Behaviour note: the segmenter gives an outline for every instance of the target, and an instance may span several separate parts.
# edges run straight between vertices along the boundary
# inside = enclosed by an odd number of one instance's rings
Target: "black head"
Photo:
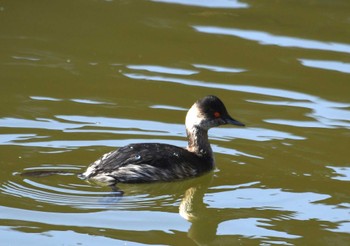
[[[239,126],[244,126],[244,124],[232,118],[228,113],[225,106],[221,100],[217,96],[210,95],[198,100],[194,105],[193,105],[188,114],[188,118],[193,120],[193,124],[209,129],[209,128],[226,124],[231,124]],[[191,122],[187,122],[186,118],[186,124]]]

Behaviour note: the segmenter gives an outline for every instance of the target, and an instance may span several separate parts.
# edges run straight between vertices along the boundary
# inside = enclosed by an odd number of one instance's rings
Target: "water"
[[[349,2],[344,0],[328,2],[324,1],[158,1],[59,1],[43,2],[8,1],[0,4],[0,51],[1,104],[0,111],[0,232],[2,245],[244,245],[348,245],[350,238],[349,146],[350,110],[349,85],[350,61]],[[113,195],[109,188],[80,180],[76,175],[104,153],[130,143],[157,142],[186,146],[184,120],[187,109],[199,98],[208,94],[215,94],[223,100],[232,116],[248,126],[244,128],[226,126],[211,130],[209,134],[217,164],[216,170],[198,178],[178,182],[119,186],[125,193],[123,197]],[[59,175],[38,177],[20,175],[24,171],[34,172],[43,170],[60,171]]]

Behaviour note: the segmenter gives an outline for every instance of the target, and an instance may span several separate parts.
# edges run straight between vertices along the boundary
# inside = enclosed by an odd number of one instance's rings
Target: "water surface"
[[[42,1],[30,2],[10,1],[1,3],[0,66],[1,93],[0,122],[0,234],[3,245],[230,245],[243,244],[266,245],[347,245],[350,239],[350,166],[348,153],[350,120],[350,54],[349,2],[342,0],[330,3],[326,1],[163,1],[102,1]],[[244,128],[226,126],[209,131],[217,165],[214,171],[198,178],[178,182],[119,186],[126,194],[122,197],[113,196],[109,188],[86,182],[76,177],[87,165],[106,152],[130,143],[157,142],[187,146],[184,124],[186,112],[196,99],[214,93],[224,101],[230,114],[248,126]],[[36,172],[41,170],[60,171],[59,175],[37,177],[19,175],[23,172]]]

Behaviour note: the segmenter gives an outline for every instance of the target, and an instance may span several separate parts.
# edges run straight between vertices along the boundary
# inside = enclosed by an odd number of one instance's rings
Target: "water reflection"
[[[95,139],[57,140],[35,134],[21,133],[23,134],[0,134],[0,145],[32,146],[45,147],[67,151],[77,148],[96,146],[103,146],[118,147],[137,142],[164,142],[163,138],[156,137],[176,137],[182,140],[167,139],[166,143],[178,146],[187,146],[186,136],[183,125],[152,121],[123,119],[102,117],[62,115],[57,115],[56,120],[52,119],[39,119],[31,120],[11,118],[4,118],[0,119],[0,126],[7,128],[27,129],[31,133],[35,132],[35,129],[59,130],[67,134],[72,133],[101,133],[134,135],[138,138],[113,140],[109,139]],[[228,131],[224,128],[220,128],[211,130],[210,138],[214,140],[225,141],[230,141],[238,138],[256,141],[268,141],[276,139],[283,140],[281,139],[303,140],[303,137],[294,135],[286,132],[262,128],[251,127],[243,129],[231,129]],[[261,157],[256,154],[245,152],[230,148],[226,148],[213,143],[211,146],[215,152],[234,156],[241,155],[259,159]],[[141,137],[152,136],[154,137],[151,139]]]
[[[147,65],[127,65],[126,67],[130,69],[137,70],[143,70],[152,72],[169,74],[186,75],[190,75],[198,73],[198,71],[191,70],[187,69],[173,68],[161,66]]]
[[[346,181],[350,181],[350,167],[340,167],[330,166],[326,166],[329,168],[333,170],[336,175],[337,176],[332,177],[333,179],[338,180]]]
[[[215,8],[223,8],[227,9],[234,8],[246,8],[250,6],[246,3],[243,3],[238,0],[214,0],[216,1],[208,0],[152,0],[153,2],[170,3],[183,5],[194,6],[204,7]]]
[[[234,28],[230,28],[211,26],[192,26],[196,31],[206,33],[220,35],[226,35],[233,36],[249,40],[255,41],[262,45],[276,45],[282,47],[295,47],[304,49],[317,50],[331,51],[338,52],[350,53],[350,46],[349,44],[333,42],[324,42],[316,40],[305,39],[301,38],[275,35],[265,32],[260,31],[246,30]]]
[[[312,118],[316,121],[297,121],[293,120],[271,119],[266,119],[265,121],[270,123],[288,125],[296,127],[310,127],[331,128],[342,127],[346,128],[350,128],[350,112],[348,108],[350,104],[342,103],[336,103],[327,101],[325,100],[319,99],[312,102],[277,101],[249,100],[252,102],[270,105],[287,106],[301,107],[311,109],[311,112],[306,115]]]
[[[346,73],[350,73],[350,64],[348,63],[341,62],[337,61],[321,60],[305,59],[299,59],[300,62],[305,66],[314,68],[318,68],[323,69],[336,71]]]
[[[120,185],[127,195],[120,200],[115,200],[114,196],[109,197],[110,192],[97,192],[85,191],[79,186],[74,186],[62,188],[45,185],[33,180],[25,179],[24,186],[12,181],[1,186],[2,192],[22,199],[28,198],[41,203],[55,204],[55,206],[64,206],[80,208],[79,212],[62,213],[27,210],[2,206],[1,210],[4,214],[1,219],[12,220],[24,220],[28,222],[49,224],[62,227],[97,228],[116,231],[129,230],[136,232],[156,231],[165,232],[171,235],[174,231],[187,232],[188,237],[199,245],[207,244],[215,241],[219,243],[227,240],[227,223],[234,223],[236,219],[242,216],[242,212],[234,209],[209,208],[205,199],[212,180],[212,173],[199,178],[175,183],[167,183],[140,185]],[[262,229],[261,219],[255,225],[256,229],[267,231],[261,237],[270,235],[289,238],[290,236],[267,229]],[[240,228],[230,228],[230,243],[234,237],[242,232]],[[178,205],[180,215],[190,223],[180,220],[174,209]],[[257,182],[236,187],[236,189],[257,184]],[[143,223],[151,219],[154,223]],[[82,209],[89,210],[85,213],[81,213]],[[134,241],[131,235],[127,240]],[[112,237],[118,239],[117,235]],[[160,208],[163,212],[158,211]],[[177,201],[181,201],[179,205]]]
[[[62,245],[62,240],[64,237],[64,245],[76,245],[78,241],[80,245],[91,245],[92,239],[90,234],[84,233],[80,233],[72,230],[60,231],[58,227],[57,230],[46,231],[44,235],[39,233],[32,233],[27,237],[27,233],[23,233],[20,226],[0,226],[0,233],[2,236],[2,241],[3,245],[13,245],[14,239],[16,240],[16,245],[33,245],[37,246],[58,245]],[[106,237],[102,235],[94,235],[93,240],[94,245],[125,245],[125,241]],[[133,242],[131,245],[136,246],[143,246],[143,243],[137,243]]]
[[[232,91],[240,91],[240,92],[256,94],[272,96],[298,100],[306,100],[315,101],[319,99],[318,97],[299,92],[273,88],[267,88],[255,86],[238,85],[228,84],[223,84],[215,82],[207,82],[203,81],[184,78],[173,77],[169,77],[157,75],[149,75],[137,73],[131,73],[125,72],[124,75],[129,78],[139,80],[144,80],[174,83],[191,86],[196,86],[206,88],[211,88],[227,90]]]
[[[246,69],[238,68],[226,67],[218,66],[203,64],[193,64],[193,66],[197,68],[204,69],[215,72],[235,73],[239,73],[247,71]]]
[[[271,229],[271,218],[261,218],[253,216],[258,216],[258,212],[253,207],[257,205],[247,206],[242,206],[236,205],[236,202],[246,198],[238,196],[226,196],[227,207],[213,206],[212,202],[216,200],[214,196],[218,193],[212,193],[207,191],[208,186],[203,185],[189,188],[186,192],[179,207],[180,215],[187,220],[191,222],[191,226],[188,232],[188,236],[198,245],[206,245],[211,244],[218,245],[222,245],[228,242],[232,243],[237,240],[237,235],[256,238],[277,238],[294,239],[301,236],[296,235],[292,235],[285,232],[278,231]],[[256,185],[256,181],[250,184],[243,184],[242,187]],[[240,189],[240,186],[236,186],[235,189]]]
[[[156,81],[163,82],[176,83],[191,86],[195,86],[235,91],[239,91],[245,93],[258,94],[276,97],[276,101],[252,100],[248,100],[249,102],[271,105],[294,107],[304,107],[312,110],[313,111],[305,116],[315,119],[315,121],[297,121],[278,119],[266,119],[265,121],[270,123],[290,125],[290,126],[311,127],[318,127],[329,128],[342,127],[349,128],[350,111],[348,110],[350,104],[329,101],[309,94],[286,90],[270,88],[265,88],[254,86],[223,84],[212,82],[207,82],[185,78],[160,76],[161,75],[152,75],[136,73],[124,73],[124,75],[132,79]],[[280,98],[289,99],[281,101]]]
[[[349,88],[349,1],[162,0],[132,1],[55,1],[46,4],[42,1],[2,1],[0,8],[2,15],[2,56],[1,61],[2,107],[0,119],[1,174],[0,185],[0,245],[37,245],[191,245],[195,244],[240,245],[348,245],[350,240],[349,189],[350,174],[347,145],[350,125],[349,102],[346,92]],[[133,142],[164,142],[180,146],[186,145],[183,121],[186,97],[206,93],[220,94],[234,103],[238,100],[239,109],[250,127],[243,129],[216,129],[210,133],[220,170],[212,180],[196,179],[193,183],[181,182],[176,184],[122,187],[128,195],[116,201],[107,189],[82,182],[73,175],[63,175],[47,178],[22,177],[13,173],[23,170],[41,170],[52,169],[78,171],[101,152]]]
[[[110,191],[91,191],[91,186],[76,179],[76,183],[70,183],[53,186],[42,183],[43,179],[34,179],[30,177],[24,179],[22,184],[17,181],[9,181],[1,184],[0,189],[2,193],[12,196],[16,199],[34,200],[40,211],[23,208],[7,207],[5,202],[1,208],[3,220],[25,221],[31,223],[51,224],[62,229],[75,227],[75,233],[84,233],[84,228],[90,228],[92,235],[99,236],[99,230],[110,231],[108,238],[136,241],[134,235],[151,231],[168,234],[168,238],[178,237],[182,233],[186,233],[189,238],[198,245],[206,245],[210,244],[219,245],[235,242],[241,237],[259,239],[265,243],[279,243],[287,244],[302,236],[279,225],[278,229],[274,226],[293,221],[318,221],[324,230],[346,232],[349,225],[348,216],[349,204],[337,205],[330,205],[325,202],[331,196],[312,192],[291,192],[280,189],[264,188],[259,181],[241,184],[213,186],[213,172],[199,178],[171,183],[160,183],[140,185],[121,184],[120,188],[125,191],[125,196],[116,200]],[[45,212],[42,208],[45,203],[54,206],[65,206],[64,212],[54,212],[56,209],[50,209],[51,212]],[[120,237],[120,231],[134,231],[126,236]],[[177,213],[176,208],[181,217],[186,220],[181,220]],[[332,223],[327,226],[323,222]],[[61,177],[67,179],[70,177]]]
[[[63,99],[50,97],[36,96],[30,96],[30,99],[40,101],[70,101],[78,103],[89,104],[94,104],[98,105],[101,104],[110,105],[114,105],[113,103],[100,101],[89,99],[81,99],[77,98],[71,99]]]
[[[295,239],[302,236],[286,231],[280,231],[273,229],[276,222],[296,220],[297,221],[305,221],[314,220],[328,222],[333,222],[336,226],[338,231],[347,232],[345,228],[349,227],[348,214],[348,206],[341,207],[332,205],[328,205],[321,202],[331,197],[329,195],[306,192],[301,192],[297,193],[284,191],[280,189],[269,189],[259,188],[256,182],[232,188],[227,187],[212,187],[207,190],[208,186],[202,184],[188,189],[185,193],[179,209],[182,217],[191,222],[191,226],[188,232],[188,236],[199,245],[205,245],[209,244],[220,245],[227,241],[233,243],[237,235],[253,238],[260,238],[266,243],[272,243],[283,242],[285,245],[289,239]],[[261,214],[271,213],[271,217],[261,216]],[[328,228],[324,227],[325,230],[333,231],[333,225]]]

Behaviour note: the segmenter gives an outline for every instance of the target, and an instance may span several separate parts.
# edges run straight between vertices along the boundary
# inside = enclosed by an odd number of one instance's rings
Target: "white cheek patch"
[[[197,105],[195,103],[189,110],[186,116],[185,125],[186,123],[186,128],[192,128],[192,126],[201,126],[203,121],[205,118],[201,111],[199,109]]]

